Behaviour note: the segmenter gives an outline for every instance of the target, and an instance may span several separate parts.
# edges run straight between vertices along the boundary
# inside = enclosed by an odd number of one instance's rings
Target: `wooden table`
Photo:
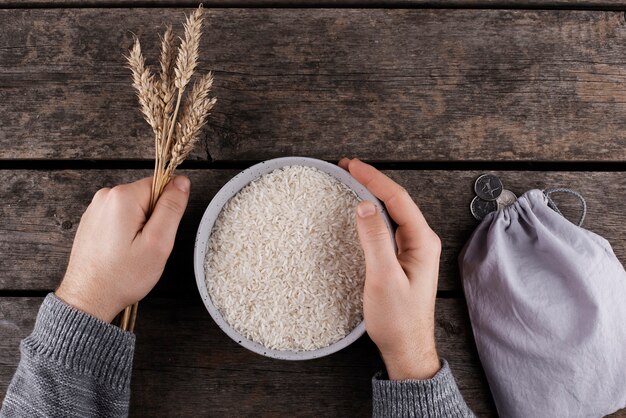
[[[590,205],[586,227],[608,238],[621,261],[626,263],[626,175],[626,42],[625,1],[578,0],[445,0],[439,3],[418,0],[303,0],[293,3],[289,0],[207,0],[208,23],[202,43],[201,70],[215,70],[215,94],[220,98],[199,145],[182,171],[193,180],[191,199],[171,258],[159,286],[140,304],[133,378],[131,416],[237,416],[241,415],[366,416],[371,412],[370,377],[382,366],[375,347],[366,336],[339,354],[308,362],[283,362],[260,357],[234,344],[212,321],[198,297],[192,269],[193,238],[201,216],[214,193],[235,173],[257,161],[286,155],[303,155],[334,161],[347,154],[372,162],[409,190],[444,243],[438,296],[436,330],[440,354],[449,360],[467,403],[482,417],[496,413],[475,348],[458,275],[457,254],[476,224],[468,210],[474,179],[483,172],[493,171],[518,195],[533,187],[567,186],[582,192]],[[140,116],[123,57],[135,33],[140,37],[148,56],[154,58],[163,22],[181,22],[183,11],[167,0],[0,0],[0,262],[0,391],[4,394],[18,363],[18,342],[30,332],[42,298],[60,282],[81,214],[98,188],[149,176],[153,151],[151,132]],[[560,202],[569,216],[577,216],[574,200]],[[346,6],[336,10],[313,6]]]

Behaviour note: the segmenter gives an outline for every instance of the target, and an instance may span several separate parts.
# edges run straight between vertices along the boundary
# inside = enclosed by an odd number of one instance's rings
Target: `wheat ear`
[[[184,38],[181,42],[178,53],[175,70],[176,78],[175,84],[178,89],[183,90],[190,80],[197,65],[199,44],[202,31],[202,26],[204,18],[203,16],[204,8],[201,6],[187,17],[184,24],[185,32]]]
[[[145,65],[145,61],[141,51],[139,40],[135,38],[133,46],[129,54],[126,58],[133,75],[133,87],[135,88],[142,112],[145,119],[152,128],[156,138],[160,135],[163,126],[159,116],[160,112],[160,99],[157,93],[156,83],[150,69]]]
[[[211,73],[206,74],[196,81],[186,100],[184,108],[180,110],[183,94],[197,66],[199,44],[203,21],[203,9],[201,4],[196,11],[186,18],[184,25],[185,33],[178,48],[175,47],[175,41],[171,26],[167,27],[161,39],[160,67],[162,71],[157,81],[145,63],[138,40],[136,39],[127,59],[133,74],[133,81],[145,119],[153,129],[155,136],[155,168],[148,217],[154,208],[159,197],[177,168],[184,160],[192,149],[209,114],[216,102],[216,98],[209,98],[209,93],[214,79]],[[124,330],[133,331],[137,313],[137,303],[124,309],[119,326]],[[180,111],[180,122],[176,122]]]
[[[213,74],[209,72],[196,81],[187,99],[181,115],[181,122],[176,124],[175,133],[175,139],[171,154],[171,158],[166,171],[166,178],[170,177],[178,166],[185,160],[189,153],[193,148],[205,123],[210,111],[216,103],[216,98],[208,98],[213,82]]]
[[[175,107],[172,115],[168,123],[168,132],[167,137],[162,148],[162,155],[170,156],[172,146],[173,134],[180,105],[184,91],[197,65],[199,44],[202,31],[203,17],[204,10],[201,4],[191,15],[187,16],[186,21],[184,24],[185,34],[178,49],[178,53],[174,70],[175,74],[175,83],[178,93]],[[159,173],[165,173],[167,162],[163,157],[160,162]],[[169,181],[168,177],[158,179],[162,187],[158,190],[163,190],[165,184]],[[158,194],[154,198],[154,204],[158,198]]]
[[[144,117],[153,130],[154,134],[155,154],[155,169],[160,163],[160,157],[161,139],[165,131],[164,121],[162,116],[165,104],[162,98],[160,84],[154,78],[150,70],[145,64],[145,60],[142,54],[139,40],[135,38],[133,46],[127,58],[128,63],[133,75],[133,81]],[[156,178],[153,178],[153,182],[151,192],[151,203],[156,192]]]
[[[150,213],[158,197],[159,185],[162,181],[160,174],[161,172],[163,153],[162,149],[166,140],[166,136],[169,131],[169,126],[174,107],[174,97],[176,93],[174,66],[176,62],[176,53],[175,39],[171,25],[168,25],[161,39],[160,65],[161,69],[160,78],[158,82],[158,93],[162,103],[161,112],[159,116],[161,121],[162,127],[160,134],[155,143],[155,174],[153,178],[151,192],[150,207]]]
[[[199,44],[202,29],[203,17],[203,7],[201,6],[187,17],[184,25],[185,31],[184,39],[181,40],[181,45],[179,46],[175,69],[175,83],[178,93],[175,110],[171,120],[175,122],[180,105],[183,93],[197,65]],[[170,152],[175,123],[171,123],[168,127],[169,131],[166,143],[164,149],[166,153]]]
[[[176,92],[175,75],[176,54],[175,39],[171,25],[168,25],[161,39],[161,46],[160,65],[161,69],[159,86],[159,90],[164,106],[163,117],[166,119],[171,116],[174,104],[173,100]]]

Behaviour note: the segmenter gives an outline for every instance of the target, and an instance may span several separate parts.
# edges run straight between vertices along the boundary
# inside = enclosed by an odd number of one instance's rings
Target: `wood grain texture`
[[[582,11],[363,9],[208,9],[208,23],[202,45],[200,70],[215,70],[215,92],[219,101],[192,159],[257,160],[286,155],[304,155],[334,160],[346,154],[379,161],[521,160],[566,161],[624,161],[626,157],[626,77],[623,47],[626,43],[626,28],[623,13]],[[0,159],[150,159],[153,153],[150,130],[140,116],[122,55],[130,45],[133,31],[141,38],[148,56],[154,60],[158,38],[164,22],[181,21],[182,9],[104,9],[0,10],[0,115]]]
[[[131,181],[152,174],[147,170],[112,170],[52,171],[0,170],[0,197],[3,201],[0,214],[3,224],[0,232],[0,289],[29,290],[53,290],[64,273],[74,235],[82,213],[98,188]],[[443,245],[439,286],[440,290],[460,290],[457,260],[460,250],[477,224],[470,214],[468,205],[473,196],[473,181],[482,172],[472,171],[387,171],[389,175],[406,188],[420,206],[431,226],[442,237]],[[519,195],[528,189],[564,186],[580,191],[588,201],[589,210],[585,226],[608,239],[621,262],[626,264],[626,226],[624,222],[625,210],[623,205],[626,188],[626,174],[619,172],[529,172],[507,171],[495,173],[503,180],[505,186]],[[232,170],[188,170],[183,172],[193,181],[190,202],[180,228],[174,251],[167,266],[165,276],[155,290],[157,294],[191,294],[196,292],[192,265],[195,234],[202,215],[212,196],[238,171]],[[554,198],[570,219],[577,220],[579,213],[578,201],[568,197],[558,196]]]
[[[141,303],[137,326],[137,346],[134,364],[132,385],[131,416],[313,416],[368,416],[371,412],[371,377],[382,365],[375,346],[366,335],[345,350],[325,358],[301,362],[291,362],[268,359],[240,347],[222,332],[210,317],[199,298],[178,299],[150,298]],[[469,405],[481,416],[493,416],[493,404],[475,349],[465,307],[460,299],[439,299],[437,306],[436,335],[441,356],[449,360],[459,386]],[[0,298],[0,383],[1,400],[19,360],[18,342],[31,332],[41,298]]]
[[[622,10],[626,5],[626,1],[622,0],[210,0],[202,2],[205,7],[311,7],[356,7],[363,8],[384,6],[391,7],[457,8],[542,8],[584,9],[588,8],[612,10]],[[0,6],[8,8],[16,7],[20,8],[39,7],[143,7],[147,6],[188,7],[196,7],[199,2],[192,0],[0,0]]]

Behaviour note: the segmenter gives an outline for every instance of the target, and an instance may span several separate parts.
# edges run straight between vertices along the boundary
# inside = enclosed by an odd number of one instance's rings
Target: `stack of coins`
[[[516,195],[509,190],[504,189],[502,181],[496,176],[492,174],[483,174],[475,180],[474,189],[476,195],[470,205],[470,209],[473,216],[478,220],[482,220],[490,213],[508,206],[512,205],[517,199]]]

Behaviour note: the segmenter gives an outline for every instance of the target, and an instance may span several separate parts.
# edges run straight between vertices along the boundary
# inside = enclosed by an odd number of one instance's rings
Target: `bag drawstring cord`
[[[579,193],[571,189],[567,188],[551,188],[549,189],[544,189],[543,193],[547,199],[548,205],[551,208],[560,215],[563,216],[563,215],[552,198],[551,199],[551,195],[555,193],[567,193],[572,195],[578,198],[582,204],[582,213],[578,225],[579,227],[583,225],[587,212],[587,205],[585,200],[583,196]]]

